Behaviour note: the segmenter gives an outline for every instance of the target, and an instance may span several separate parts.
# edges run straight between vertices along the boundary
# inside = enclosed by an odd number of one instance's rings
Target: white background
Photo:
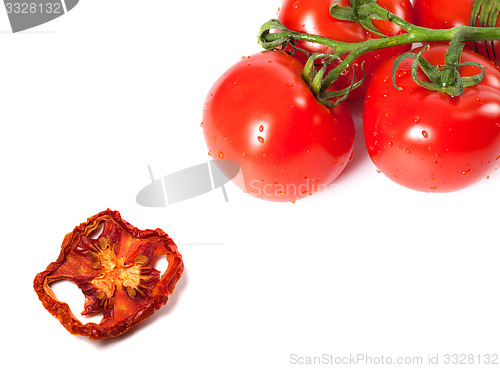
[[[275,16],[281,0],[258,0],[174,1],[82,0],[71,12],[49,23],[18,34],[11,33],[6,13],[0,6],[1,231],[2,239],[1,277],[2,361],[15,366],[60,367],[127,367],[135,365],[161,367],[293,367],[291,356],[368,354],[373,357],[422,356],[425,362],[430,354],[500,354],[500,190],[500,170],[473,187],[452,194],[426,194],[404,189],[377,173],[363,146],[359,103],[352,105],[358,131],[354,159],[329,190],[295,203],[269,203],[246,195],[231,183],[226,186],[230,202],[226,203],[220,190],[165,208],[146,208],[135,204],[135,196],[149,181],[148,164],[158,177],[207,161],[208,157],[200,126],[202,106],[208,89],[223,71],[242,57],[259,51],[255,37],[261,24]],[[107,208],[120,211],[124,219],[141,228],[162,228],[176,241],[185,261],[186,270],[168,304],[148,320],[118,339],[98,343],[69,333],[43,307],[32,288],[33,278],[58,256],[63,236],[90,216]],[[83,295],[74,287],[77,303],[61,284],[53,289],[68,298],[76,316],[83,308]]]

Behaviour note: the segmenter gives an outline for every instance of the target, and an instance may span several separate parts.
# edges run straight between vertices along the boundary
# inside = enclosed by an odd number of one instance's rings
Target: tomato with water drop
[[[452,97],[442,92],[432,92],[416,84],[411,75],[412,59],[407,59],[400,64],[396,73],[396,83],[402,90],[395,89],[392,80],[393,59],[386,62],[379,67],[369,84],[363,116],[365,140],[370,157],[379,170],[395,182],[412,189],[428,192],[449,192],[464,188],[480,180],[499,167],[500,161],[500,69],[475,52],[464,50],[461,62],[476,62],[485,66],[485,77],[480,83],[472,87],[466,87],[462,96]],[[435,65],[443,65],[447,47],[443,45],[436,45],[425,51],[422,55],[426,60]],[[478,74],[481,70],[476,66],[460,66],[460,74],[465,77]],[[420,80],[426,80],[420,68],[418,74]]]
[[[354,125],[348,108],[342,103],[334,108],[329,108],[317,101],[315,97],[301,77],[303,65],[297,60],[283,51],[263,51],[240,60],[219,78],[208,93],[203,111],[203,130],[209,153],[214,160],[233,160],[241,166],[241,174],[236,177],[237,184],[246,192],[256,197],[272,201],[292,201],[309,196],[333,182],[346,166],[352,154],[354,137]]]
[[[284,0],[278,13],[278,19],[288,28],[295,31],[312,34],[345,42],[359,42],[381,37],[371,32],[366,30],[359,23],[335,19],[330,14],[329,8],[333,0]],[[363,72],[360,65],[364,62],[363,69],[366,74],[365,82],[350,93],[349,99],[353,99],[363,97],[369,80],[377,66],[386,59],[410,49],[410,45],[405,45],[367,52],[356,59],[354,69],[356,82],[363,78]],[[399,17],[413,23],[413,8],[410,0],[378,0],[377,4],[390,11]],[[373,20],[375,27],[382,33],[388,36],[394,36],[404,33],[403,29],[390,22],[381,20]],[[332,86],[339,90],[350,86],[354,76],[352,68],[348,68]],[[296,46],[312,53],[320,52],[324,53],[333,51],[326,46],[314,43],[299,41]],[[304,53],[298,51],[293,54],[301,61],[305,63],[306,57]],[[341,0],[339,6],[349,6],[349,0]]]

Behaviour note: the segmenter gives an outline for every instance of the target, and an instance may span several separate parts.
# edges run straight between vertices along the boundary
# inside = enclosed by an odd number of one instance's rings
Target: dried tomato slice
[[[119,212],[108,210],[96,214],[64,237],[59,258],[34,278],[34,288],[45,308],[62,323],[70,333],[87,336],[92,340],[104,339],[118,336],[145,319],[167,302],[168,297],[172,292],[184,269],[182,258],[173,240],[162,229],[150,230],[139,230],[121,218]],[[93,323],[82,324],[72,313],[68,304],[58,300],[50,287],[51,283],[64,279],[71,280],[81,289],[85,296],[85,305],[82,315],[98,313],[102,312],[103,317],[99,324]],[[155,257],[165,255],[169,265],[163,275],[153,267]],[[95,240],[91,235],[102,225],[102,233]]]

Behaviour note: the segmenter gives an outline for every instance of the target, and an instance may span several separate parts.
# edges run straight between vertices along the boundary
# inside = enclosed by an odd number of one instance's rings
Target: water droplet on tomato
[[[409,155],[411,152],[411,150],[410,149],[406,149],[406,151]]]
[[[208,156],[212,156],[212,152],[210,151],[208,151]]]
[[[222,159],[224,158],[224,155],[220,150],[218,156],[221,160]]]
[[[289,201],[292,203],[296,203],[296,200],[294,199]]]
[[[414,122],[415,124],[419,124],[420,122],[420,117],[419,116],[415,116],[414,118]]]
[[[392,143],[391,141],[387,143],[388,148],[389,147],[393,147],[393,141]]]
[[[286,86],[289,87],[293,87],[293,83],[286,83]]]
[[[259,130],[261,132],[263,132],[264,128],[264,126],[262,125],[260,125]]]
[[[297,1],[293,4],[293,8],[294,10],[298,9],[299,5],[300,5],[299,1]]]
[[[466,175],[470,174],[471,170],[472,169],[469,169],[464,171],[463,170],[462,175],[466,176]]]
[[[422,136],[427,139],[428,137],[429,136],[427,131],[425,130],[422,131]]]
[[[264,143],[264,138],[260,136],[258,136],[258,140],[260,143]]]
[[[200,125],[200,127],[203,127],[203,124],[205,123],[201,122]]]
[[[387,81],[391,78],[389,76],[385,76],[383,79],[383,82],[389,82]]]

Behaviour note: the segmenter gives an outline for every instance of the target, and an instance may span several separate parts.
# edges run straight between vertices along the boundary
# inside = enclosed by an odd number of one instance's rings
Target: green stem
[[[332,49],[332,55],[337,56],[348,54],[323,80],[320,93],[326,91],[332,83],[336,81],[344,70],[348,68],[361,55],[367,52],[396,46],[437,41],[451,41],[450,48],[446,56],[446,65],[453,66],[459,63],[464,42],[475,41],[487,41],[500,40],[500,27],[482,27],[460,26],[450,29],[431,29],[414,25],[404,20],[373,2],[369,2],[356,8],[355,14],[360,22],[373,19],[379,19],[389,21],[404,29],[407,33],[396,36],[372,39],[357,43],[343,42],[319,36],[289,30],[278,21],[273,19],[262,26],[258,41],[264,49],[271,49],[294,40],[310,42],[322,44]],[[452,83],[456,77],[455,69],[450,66],[443,77],[443,83]],[[270,33],[271,28],[281,32]]]

